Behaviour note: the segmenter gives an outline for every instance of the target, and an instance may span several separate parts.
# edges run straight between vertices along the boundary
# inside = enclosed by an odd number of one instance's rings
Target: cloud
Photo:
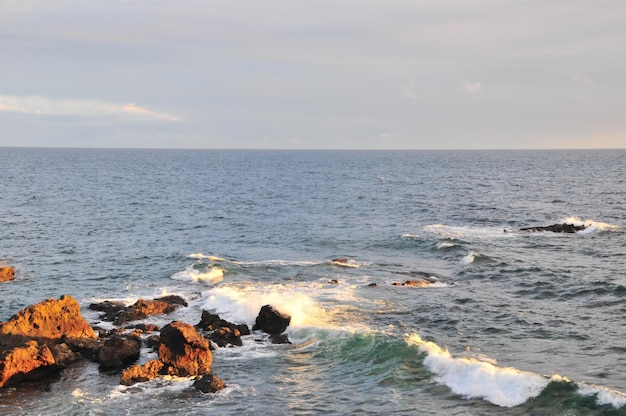
[[[594,80],[588,75],[584,73],[578,72],[570,74],[572,80],[578,84],[583,86],[592,88],[596,86],[596,84]]]
[[[0,95],[0,112],[9,112],[42,115],[65,116],[93,116],[107,117],[114,116],[147,121],[153,120],[180,121],[180,117],[164,113],[153,111],[133,103],[122,104],[109,102],[101,100],[77,99],[58,99],[42,96],[20,96]]]
[[[477,93],[482,91],[482,86],[480,82],[471,82],[467,80],[462,80],[464,87],[465,90],[471,93]]]

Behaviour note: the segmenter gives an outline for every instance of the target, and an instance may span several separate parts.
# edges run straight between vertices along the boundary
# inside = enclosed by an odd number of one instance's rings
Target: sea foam
[[[213,284],[217,283],[223,280],[224,273],[224,269],[215,266],[208,269],[207,271],[203,272],[194,268],[193,265],[187,267],[184,271],[178,272],[170,277],[175,280],[185,281],[196,282],[200,281],[208,283]]]
[[[531,372],[526,372],[510,367],[499,367],[489,362],[480,361],[472,358],[455,358],[447,351],[432,342],[424,341],[417,335],[407,336],[407,343],[419,346],[419,350],[427,354],[423,364],[436,375],[436,381],[447,386],[455,393],[468,398],[482,398],[498,406],[509,407],[520,405],[529,399],[538,396],[551,380]]]

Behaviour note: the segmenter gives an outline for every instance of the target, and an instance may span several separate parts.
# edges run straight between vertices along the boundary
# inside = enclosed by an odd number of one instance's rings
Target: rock
[[[270,335],[270,342],[273,344],[291,344],[291,342],[288,338],[287,334],[274,334]]]
[[[201,377],[194,382],[193,387],[199,390],[204,393],[215,393],[227,387],[223,380],[212,374],[206,374]]]
[[[168,375],[181,376],[181,377],[188,376],[201,375],[210,373],[212,361],[212,354],[210,350],[208,341],[191,325],[179,321],[175,321],[162,328],[160,337],[161,341],[158,353],[159,359],[165,363],[168,368]]]
[[[332,279],[327,282],[330,284],[335,284],[335,285],[339,283],[340,282],[336,279]]]
[[[175,321],[161,328],[160,343],[158,349],[158,360],[152,360],[142,366],[135,366],[125,369],[122,375],[121,384],[130,385],[136,382],[149,380],[162,375],[167,375],[183,377],[204,375],[210,373],[212,362],[212,354],[209,347],[209,342],[192,326],[182,322]]]
[[[379,285],[376,283],[370,283],[366,286],[371,287],[376,287]]]
[[[14,267],[10,266],[0,266],[0,282],[4,282],[9,281],[14,279],[15,271]]]
[[[58,370],[55,359],[52,352],[48,346],[32,339],[23,345],[4,350],[0,355],[0,387],[11,384],[27,380],[33,380],[42,378],[50,373]]]
[[[105,341],[103,346],[100,349],[97,356],[98,361],[103,368],[123,368],[133,363],[139,359],[140,353],[141,341],[133,337],[127,337],[113,336]]]
[[[117,325],[125,324],[126,322],[144,319],[150,316],[160,314],[168,314],[176,310],[181,306],[187,306],[187,302],[179,296],[172,295],[152,300],[138,299],[135,304],[126,307],[123,303],[107,301],[95,304],[90,304],[88,309],[104,312],[100,319],[113,322]]]
[[[151,360],[143,365],[135,365],[128,368],[123,371],[120,382],[123,385],[131,385],[140,382],[148,381],[158,377],[161,375],[161,371],[165,365],[161,360]]]
[[[338,263],[342,263],[346,264],[348,263],[348,259],[346,258],[335,258],[331,260],[331,262]]]
[[[80,306],[74,298],[64,294],[58,300],[50,299],[28,307],[22,310],[5,322],[0,324],[0,345],[16,345],[32,339],[45,343],[58,343],[76,339],[97,339],[95,332],[89,324],[85,321],[80,312]]]
[[[70,363],[80,358],[81,354],[92,355],[98,346],[98,340],[94,331],[81,315],[78,302],[72,296],[64,295],[57,300],[49,299],[21,310],[6,322],[0,324],[0,388],[7,383],[13,383],[25,380],[34,380],[42,378],[65,367]]]
[[[248,326],[244,324],[236,325],[220,318],[219,315],[210,313],[209,311],[203,310],[200,322],[194,326],[205,331],[213,331],[208,337],[220,347],[224,347],[228,345],[237,346],[242,346],[241,335],[250,335],[250,330]]]
[[[251,330],[261,330],[269,334],[280,334],[284,332],[290,323],[291,317],[287,315],[283,314],[278,311],[271,305],[264,305],[261,309],[255,321],[255,324]]]
[[[586,229],[586,226],[584,225],[577,226],[572,224],[568,224],[562,223],[564,224],[556,224],[548,226],[529,227],[519,229],[522,231],[533,231],[533,232],[537,231],[561,233],[575,233],[582,230]]]
[[[134,324],[133,328],[143,331],[144,333],[157,332],[161,330],[161,328],[157,325],[155,324],[142,323],[135,325]]]
[[[432,284],[432,282],[425,280],[408,280],[402,283],[398,283],[396,282],[391,285],[395,286],[408,286],[419,287],[428,286]]]
[[[220,347],[225,347],[228,345],[237,346],[241,346],[243,345],[240,332],[235,328],[229,328],[231,327],[221,327],[214,331],[209,335],[209,339],[214,342]]]

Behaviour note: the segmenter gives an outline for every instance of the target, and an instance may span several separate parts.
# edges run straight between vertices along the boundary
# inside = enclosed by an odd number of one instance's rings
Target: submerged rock
[[[262,330],[262,331],[272,335],[277,335],[283,333],[287,328],[291,320],[291,316],[281,313],[272,306],[270,305],[264,305],[261,309],[255,321],[255,324],[251,330]]]
[[[9,281],[14,279],[15,271],[14,267],[10,266],[0,266],[0,282],[4,282]]]
[[[557,224],[546,226],[531,227],[521,228],[520,231],[534,231],[532,232],[539,231],[544,232],[567,233],[575,233],[582,230],[586,229],[586,225],[579,225],[579,226],[572,224],[567,224]]]
[[[391,285],[396,286],[405,286],[420,287],[429,286],[433,283],[427,280],[406,280],[406,281],[402,283],[398,283],[396,282]]]

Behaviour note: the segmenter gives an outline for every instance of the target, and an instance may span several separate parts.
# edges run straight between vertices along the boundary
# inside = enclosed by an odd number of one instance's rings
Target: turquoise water
[[[159,325],[177,319],[196,324],[204,308],[236,323],[252,324],[260,307],[269,302],[293,317],[288,333],[293,345],[270,345],[261,333],[244,338],[244,347],[216,350],[212,369],[229,387],[216,395],[203,395],[190,388],[189,379],[160,380],[122,388],[117,374],[103,374],[90,362],[66,370],[52,383],[0,390],[0,413],[15,414],[308,414],[551,415],[626,414],[626,308],[626,245],[623,203],[626,199],[626,151],[341,151],[219,151],[32,149],[0,148],[0,259],[16,267],[16,281],[1,285],[0,320],[5,320],[24,306],[67,293],[78,299],[89,322],[98,323],[98,316],[85,308],[91,302],[105,299],[127,301],[179,293],[190,305],[169,316],[150,318]],[[564,222],[589,225],[583,232],[568,235],[519,232],[519,228]],[[433,283],[426,287],[398,287],[391,284],[422,277]],[[330,261],[337,256],[349,259],[348,265]]]

